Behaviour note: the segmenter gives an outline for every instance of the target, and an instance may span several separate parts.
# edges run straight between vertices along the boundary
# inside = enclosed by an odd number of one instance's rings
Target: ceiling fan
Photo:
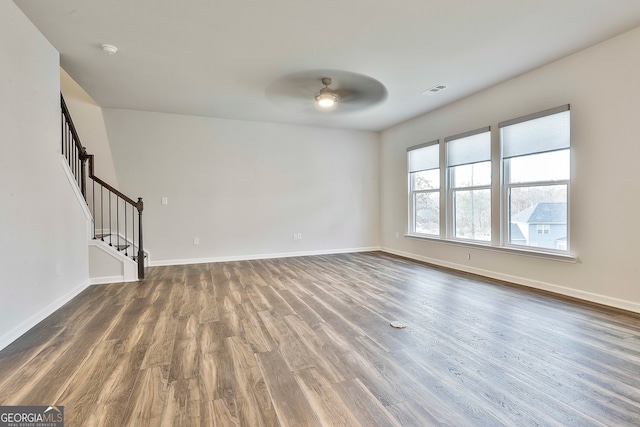
[[[269,86],[266,91],[267,98],[273,103],[284,109],[311,114],[318,114],[318,112],[344,113],[361,110],[372,106],[386,99],[387,90],[380,82],[371,77],[356,73],[338,70],[310,70],[287,75],[278,79]]]

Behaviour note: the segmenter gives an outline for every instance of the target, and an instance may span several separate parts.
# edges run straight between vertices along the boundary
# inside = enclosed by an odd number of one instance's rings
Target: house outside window
[[[502,145],[505,211],[507,236],[506,244],[533,247],[547,250],[568,251],[568,208],[570,173],[570,112],[568,105],[506,122],[500,124]]]

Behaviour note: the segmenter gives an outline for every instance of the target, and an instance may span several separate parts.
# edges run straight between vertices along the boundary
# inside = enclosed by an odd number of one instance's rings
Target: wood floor
[[[380,253],[365,253],[149,268],[144,282],[92,286],[0,353],[0,405],[64,405],[66,426],[464,426],[640,426],[640,316],[552,297],[544,294],[433,268],[412,261]],[[408,323],[407,329],[393,329],[388,324],[395,319]]]

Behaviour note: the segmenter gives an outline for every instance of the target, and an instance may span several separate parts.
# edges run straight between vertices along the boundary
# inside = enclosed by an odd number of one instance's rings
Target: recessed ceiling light
[[[433,87],[422,92],[422,94],[427,95],[432,95],[441,91],[447,88],[447,85],[441,84],[440,84]]]
[[[104,52],[110,55],[113,55],[117,53],[118,52],[118,48],[115,46],[108,44],[102,44],[101,47]]]

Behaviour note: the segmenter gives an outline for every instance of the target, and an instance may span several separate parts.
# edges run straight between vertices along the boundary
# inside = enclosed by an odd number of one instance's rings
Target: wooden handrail
[[[61,92],[61,107],[64,115],[67,120],[67,123],[71,132],[76,146],[79,151],[79,156],[80,160],[86,160],[87,155],[86,148],[81,145],[80,140],[70,114],[63,97]]]
[[[137,207],[138,203],[124,194],[93,174],[93,162],[94,154],[87,155],[89,163],[89,177],[102,186],[135,207]]]

